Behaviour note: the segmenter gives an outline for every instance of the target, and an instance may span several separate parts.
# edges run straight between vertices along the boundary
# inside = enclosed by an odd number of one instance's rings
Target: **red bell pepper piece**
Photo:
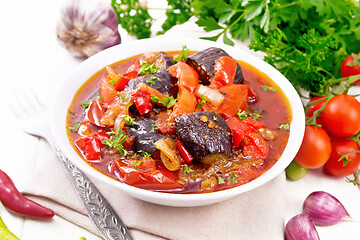
[[[120,76],[115,85],[115,89],[119,91],[122,91],[131,79],[138,77],[138,72],[141,66],[140,61],[141,60],[138,60],[134,62],[124,74]]]
[[[89,136],[85,136],[80,138],[80,139],[75,142],[75,146],[81,151],[87,161],[91,162],[96,163],[100,161],[101,159],[101,151],[102,141],[109,138],[109,134],[108,136],[105,131],[100,131],[98,132],[93,134]]]
[[[98,101],[92,101],[87,109],[84,121],[87,121],[92,123],[97,126],[101,126],[100,119],[104,116],[105,112],[105,110],[101,103]]]
[[[235,76],[237,66],[236,61],[232,58],[228,56],[225,56],[218,58],[214,66],[215,74],[214,78],[211,80],[210,87],[219,89],[220,88],[226,85],[235,83],[234,82]]]
[[[176,139],[176,144],[180,154],[188,163],[192,161],[193,159],[194,161],[194,158],[188,151],[179,139]]]
[[[127,166],[123,163],[117,160],[115,163],[119,171],[119,175],[122,180],[129,185],[145,189],[152,189],[163,190],[181,188],[183,187],[176,181],[164,175],[163,172],[157,169],[148,172],[144,172],[140,169],[135,168],[133,167]]]
[[[151,100],[151,94],[147,92],[137,89],[132,95],[132,99],[133,99],[136,106],[140,114],[143,115],[152,112],[153,108],[153,104]]]

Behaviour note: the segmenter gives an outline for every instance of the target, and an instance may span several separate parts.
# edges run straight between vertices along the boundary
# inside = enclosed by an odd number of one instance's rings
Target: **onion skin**
[[[341,222],[351,219],[350,215],[339,200],[333,196],[325,192],[321,191],[317,191],[310,194],[305,200],[303,206],[303,213],[308,214],[315,224],[319,226],[327,226],[334,225]]]
[[[313,222],[307,214],[298,214],[289,220],[285,228],[285,240],[318,240],[320,239],[316,229]]]
[[[121,38],[118,29],[118,18],[114,9],[107,3],[100,0],[73,0],[64,5],[61,10],[59,19],[57,23],[56,30],[57,38],[60,44],[66,48],[74,57],[81,58],[87,58],[107,48],[121,43]]]

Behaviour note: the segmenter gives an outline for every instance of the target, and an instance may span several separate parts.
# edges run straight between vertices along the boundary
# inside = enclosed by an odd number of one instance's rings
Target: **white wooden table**
[[[55,29],[56,17],[59,11],[59,5],[63,1],[47,0],[35,0],[31,1],[20,0],[16,1],[1,1],[0,6],[0,81],[9,82],[24,78],[33,86],[41,100],[46,100],[48,96],[72,69],[82,61],[73,58],[56,41]],[[0,136],[0,168],[11,177],[20,190],[27,177],[28,170],[32,167],[32,160],[36,154],[38,139],[24,133],[16,126],[3,98],[0,102],[1,115],[0,120],[1,131]],[[50,221],[39,221],[17,216],[9,212],[0,203],[0,215],[11,231],[23,240],[32,239],[78,239],[83,236],[88,239],[100,239],[81,228],[56,216]],[[286,219],[300,212],[301,203],[309,192],[319,190],[318,186],[319,182],[324,181],[326,186],[326,179],[314,182],[312,174],[302,181],[296,182],[288,182],[288,207]],[[360,227],[354,223],[349,223],[327,228],[318,229],[320,235],[324,239],[338,239],[342,236],[360,236],[358,231],[351,234],[346,234]],[[349,212],[360,220],[360,210],[349,196],[354,195],[360,198],[358,189],[347,184],[339,188]],[[122,33],[123,43],[135,39]]]

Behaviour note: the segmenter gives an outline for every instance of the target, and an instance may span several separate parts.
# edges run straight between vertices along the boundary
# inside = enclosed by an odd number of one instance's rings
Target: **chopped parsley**
[[[180,60],[183,59],[185,63],[187,60],[187,55],[189,51],[189,49],[184,45],[181,51],[177,56],[173,57],[173,61],[178,62],[182,61]]]
[[[276,89],[274,87],[270,87],[270,86],[265,85],[261,88],[265,91],[274,92],[276,92]]]
[[[161,104],[165,107],[170,108],[176,103],[177,99],[176,100],[173,96],[161,98],[157,97],[154,94],[153,96],[152,94],[151,99],[153,102],[157,102]]]
[[[189,166],[188,168],[187,164],[184,164],[183,168],[184,166],[183,170],[184,168],[184,173],[188,174],[192,172],[194,172],[194,170],[192,170]]]
[[[245,111],[241,111],[241,109],[240,109],[237,114],[237,115],[241,121],[242,120],[243,120],[247,118],[248,117],[246,112]]]
[[[220,120],[215,116],[213,116],[213,120],[216,121]]]
[[[132,163],[133,167],[137,167],[141,164],[141,160],[136,160],[132,161]]]
[[[117,80],[116,79],[112,79],[110,80],[109,81],[110,85],[113,86],[116,84]]]
[[[151,77],[151,78],[146,81],[146,82],[151,84],[154,85],[156,84],[156,81],[155,80],[159,78],[156,77]]]
[[[231,174],[231,176],[228,176],[227,179],[228,182],[238,182],[237,179],[236,175],[233,171]]]
[[[126,149],[123,148],[123,145],[122,145],[127,138],[128,136],[123,132],[121,126],[118,133],[116,137],[112,136],[108,139],[103,140],[102,143],[103,144],[108,146],[111,148],[116,148],[123,157],[124,157],[130,154],[129,153]],[[109,135],[115,135],[117,134],[113,131],[109,132],[106,133]]]
[[[71,115],[69,116],[76,117],[76,114],[70,110],[67,112]]]
[[[158,126],[157,125],[153,125],[151,131],[150,129],[150,133],[154,133],[157,128],[158,130]]]
[[[75,131],[74,132],[78,131],[79,128],[81,123],[79,122],[77,122],[72,124],[67,128],[71,131]]]
[[[98,100],[100,102],[102,99],[99,95],[97,98],[97,102]]]
[[[118,93],[119,96],[123,101],[126,100],[127,97],[119,92]]]
[[[203,110],[202,106],[206,104],[206,98],[204,97],[202,97],[202,99],[198,104],[196,107],[197,109],[202,110]]]
[[[91,102],[92,101],[84,101],[86,102],[81,102],[81,107],[84,109],[86,109],[90,106]]]
[[[225,182],[223,178],[219,176],[217,177],[218,183],[219,184],[224,184]]]
[[[142,61],[140,61],[141,66],[138,72],[139,75],[148,75],[156,73],[158,70],[158,69],[154,64],[150,64],[145,61],[140,60]]]
[[[287,123],[283,124],[282,123],[279,127],[279,129],[290,130],[290,125]]]
[[[120,116],[123,120],[124,118],[125,123],[128,125],[133,126],[133,121],[134,123],[135,118],[133,118],[128,115],[122,115]]]
[[[256,120],[262,116],[261,114],[254,112],[252,113],[250,113],[249,116],[255,120]]]
[[[133,154],[133,155],[128,158],[132,159],[140,156],[136,153]]]
[[[142,157],[149,158],[151,157],[151,154],[147,153],[146,151],[140,150],[138,151]]]

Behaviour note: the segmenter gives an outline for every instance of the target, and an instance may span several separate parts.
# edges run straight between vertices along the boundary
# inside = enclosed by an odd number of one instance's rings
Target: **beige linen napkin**
[[[283,239],[283,221],[285,201],[285,175],[281,175],[263,186],[223,202],[201,207],[182,208],[161,206],[133,198],[120,191],[116,191],[111,187],[95,179],[91,179],[94,183],[115,209],[123,221],[130,229],[135,239],[179,239],[184,240],[189,239],[240,239],[244,240],[251,239]],[[53,209],[57,215],[98,235],[99,234],[88,218],[60,162],[51,148],[45,141],[41,139],[29,176],[29,178],[23,192],[38,202]]]

